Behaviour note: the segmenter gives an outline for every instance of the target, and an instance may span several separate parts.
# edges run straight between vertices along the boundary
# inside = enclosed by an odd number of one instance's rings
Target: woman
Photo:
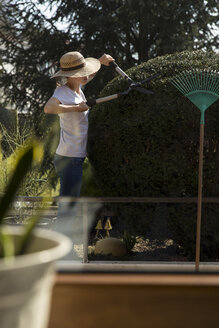
[[[60,141],[55,155],[54,162],[55,168],[60,178],[60,196],[79,197],[82,181],[82,168],[83,162],[86,156],[87,134],[88,128],[88,118],[89,108],[86,104],[86,99],[80,87],[89,82],[95,75],[102,65],[108,66],[110,62],[115,60],[109,55],[105,54],[98,59],[90,57],[85,59],[81,53],[76,51],[70,52],[63,55],[60,60],[60,70],[51,77],[56,78],[58,86],[52,96],[45,105],[44,110],[46,114],[58,114],[60,119]],[[60,207],[59,212],[60,215]]]

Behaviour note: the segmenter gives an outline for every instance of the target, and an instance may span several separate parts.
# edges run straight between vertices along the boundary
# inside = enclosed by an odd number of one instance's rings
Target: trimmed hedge
[[[170,83],[170,78],[183,71],[196,68],[218,70],[219,59],[218,55],[212,52],[195,51],[191,52],[185,51],[180,53],[158,57],[128,70],[127,74],[135,81],[140,81],[160,71],[161,76],[151,81],[148,88],[154,90],[154,95],[145,95],[133,90],[128,95],[117,100],[95,106],[91,111],[89,119],[88,156],[93,168],[96,180],[104,196],[175,197],[186,196],[197,197],[199,134],[200,111]],[[218,196],[219,190],[218,178],[219,174],[219,145],[219,119],[218,103],[214,103],[206,112],[204,167],[204,196]],[[175,240],[187,250],[191,250],[195,239],[195,225],[196,217],[195,213],[188,217],[190,225],[184,219],[191,210],[186,210],[181,221],[177,215],[182,215],[182,211],[170,205],[168,218]],[[127,210],[121,209],[119,215],[131,230],[135,229],[137,233],[147,230],[154,218],[156,206],[137,206],[127,205]],[[120,92],[128,88],[128,83],[121,77],[117,77],[106,85],[102,92],[101,97]],[[209,222],[210,230],[215,229],[219,230],[219,223],[213,228],[210,220],[215,211],[218,216],[218,207],[214,204],[214,209],[206,212],[204,216]],[[191,225],[193,230],[190,237]]]

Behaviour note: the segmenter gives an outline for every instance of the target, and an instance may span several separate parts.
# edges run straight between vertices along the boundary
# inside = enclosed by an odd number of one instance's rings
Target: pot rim
[[[18,269],[32,266],[37,265],[51,263],[57,260],[65,255],[70,251],[72,247],[72,243],[71,239],[64,235],[55,231],[38,228],[35,228],[33,233],[36,238],[49,240],[54,242],[56,244],[49,248],[22,255],[17,256],[9,258],[0,258],[0,271],[3,271],[13,269]],[[22,227],[8,227],[8,229],[12,235],[20,235],[23,231]]]

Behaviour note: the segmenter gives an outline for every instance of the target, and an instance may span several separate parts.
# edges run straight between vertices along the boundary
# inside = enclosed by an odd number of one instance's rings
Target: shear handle
[[[120,68],[116,62],[113,61],[109,63],[110,66],[114,68],[117,72],[118,73],[122,76],[130,83],[134,83],[134,81]]]

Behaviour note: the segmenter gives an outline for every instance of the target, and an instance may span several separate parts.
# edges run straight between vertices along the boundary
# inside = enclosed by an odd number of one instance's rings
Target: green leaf
[[[20,238],[16,248],[16,255],[22,255],[26,253],[31,242],[33,235],[33,230],[41,217],[42,217],[42,214],[46,208],[46,205],[45,207],[43,202],[42,205],[42,207],[36,211],[38,212],[30,218],[29,218],[28,222],[24,227],[24,232]]]
[[[31,239],[33,235],[33,230],[37,223],[40,217],[39,213],[37,214],[31,218],[24,228],[24,232],[20,238],[16,251],[16,255],[21,255],[25,254],[30,244]]]
[[[12,177],[7,187],[6,188],[3,198],[1,199],[0,208],[0,226],[3,222],[3,218],[4,218],[9,207],[18,189],[26,174],[31,166],[33,159],[33,153],[34,147],[32,143],[31,145],[26,148],[22,152],[21,156],[19,159]]]
[[[12,257],[15,255],[14,242],[13,238],[10,234],[7,228],[8,227],[2,226],[0,229],[0,243],[1,247],[0,252],[0,257],[2,257],[7,258]]]

